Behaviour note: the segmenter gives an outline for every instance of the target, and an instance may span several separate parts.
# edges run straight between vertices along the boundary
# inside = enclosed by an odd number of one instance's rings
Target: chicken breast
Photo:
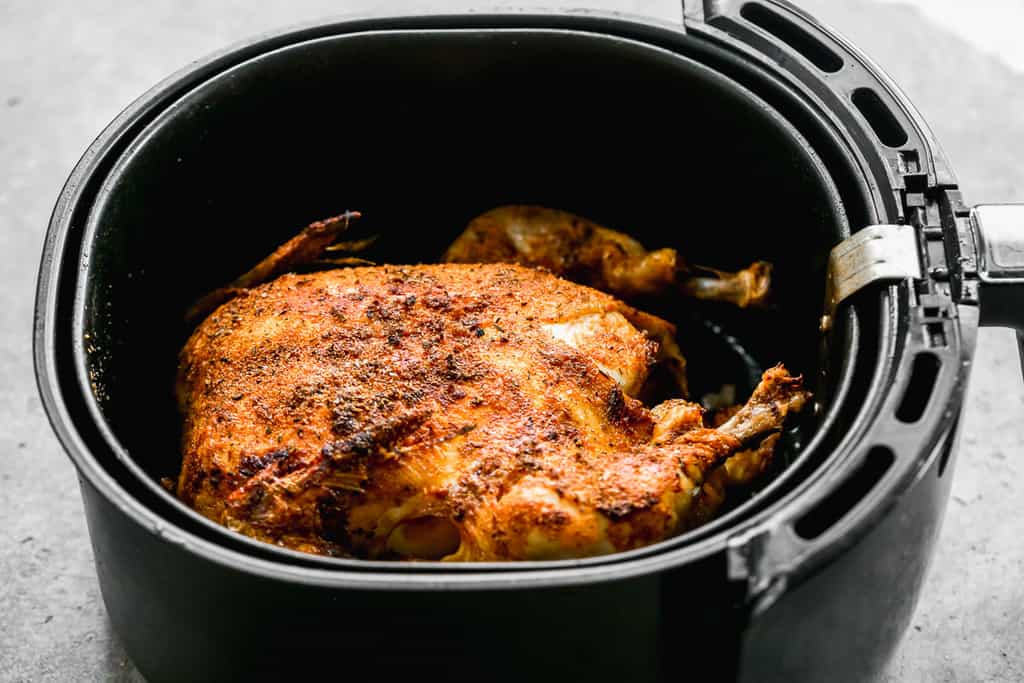
[[[201,323],[181,352],[176,395],[184,418],[183,463],[176,493],[203,515],[249,536],[303,551],[371,558],[471,560],[518,560],[578,557],[621,551],[661,540],[707,517],[720,487],[701,488],[706,475],[743,446],[777,430],[788,412],[801,408],[808,394],[781,367],[770,370],[752,400],[716,430],[705,427],[700,407],[677,398],[650,410],[636,399],[658,355],[657,335],[671,337],[672,326],[593,289],[571,283],[546,272],[509,264],[441,264],[437,265],[361,267],[279,277],[270,283],[236,293]]]

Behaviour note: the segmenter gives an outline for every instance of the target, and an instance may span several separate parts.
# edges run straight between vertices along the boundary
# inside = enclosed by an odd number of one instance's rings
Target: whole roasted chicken
[[[722,502],[726,486],[752,481],[766,467],[786,415],[801,408],[809,395],[781,366],[768,370],[748,402],[708,420],[700,406],[677,397],[648,408],[640,400],[653,365],[668,363],[682,384],[683,367],[670,323],[637,310],[610,295],[563,279],[548,271],[510,263],[347,267],[303,274],[280,274],[322,256],[355,214],[313,224],[236,282],[204,298],[191,313],[198,318],[213,307],[181,351],[176,395],[184,418],[183,463],[176,494],[204,515],[248,536],[307,552],[374,558],[464,560],[537,560],[582,557],[627,550],[655,542],[708,520]]]

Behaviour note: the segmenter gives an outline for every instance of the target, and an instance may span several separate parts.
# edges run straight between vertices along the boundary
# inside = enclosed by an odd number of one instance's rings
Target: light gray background
[[[101,0],[0,2],[0,306],[0,679],[4,681],[140,680],[109,626],[99,593],[73,469],[52,435],[36,395],[30,357],[33,290],[41,243],[52,205],[69,171],[93,137],[130,101],[160,79],[194,59],[259,31],[339,13],[430,9],[428,4],[387,5],[365,0],[345,3],[316,0],[269,3],[257,8],[242,0],[113,2]],[[912,626],[888,672],[891,681],[1007,681],[1024,679],[1024,485],[1024,390],[1011,334],[986,329],[981,333],[952,496],[938,551]],[[923,112],[947,150],[970,202],[1024,200],[1024,53],[1020,2],[998,0],[970,3],[948,0],[918,1],[938,23],[908,5],[806,0],[800,4],[851,38],[895,77]],[[681,13],[674,0],[569,1],[547,5],[602,7],[673,20]],[[469,5],[444,3],[446,10]]]

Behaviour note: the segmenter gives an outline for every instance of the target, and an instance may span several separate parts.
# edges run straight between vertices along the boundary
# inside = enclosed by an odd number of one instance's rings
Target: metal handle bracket
[[[874,225],[862,229],[833,248],[829,256],[824,313],[821,322],[822,332],[830,329],[838,306],[851,295],[874,283],[898,281],[910,278],[921,279],[922,274],[916,230],[911,225]]]

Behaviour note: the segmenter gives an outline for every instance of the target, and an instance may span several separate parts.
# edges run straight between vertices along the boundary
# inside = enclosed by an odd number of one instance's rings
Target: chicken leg
[[[727,302],[742,308],[762,304],[768,295],[772,268],[768,262],[758,261],[740,271],[733,273],[687,264],[674,249],[664,248],[648,252],[636,239],[564,211],[528,205],[509,205],[490,210],[472,220],[464,232],[452,243],[443,256],[443,261],[464,263],[509,262],[546,268],[555,274],[626,299],[640,295],[654,295],[678,292],[692,298]]]
[[[587,556],[627,550],[661,540],[711,520],[724,498],[726,487],[749,481],[769,459],[787,414],[800,411],[809,397],[799,377],[790,376],[780,365],[767,371],[749,401],[728,421],[716,429],[703,427],[701,407],[681,400],[669,400],[653,409],[654,426],[650,442],[611,456],[590,496],[556,495],[555,490],[570,489],[563,473],[555,483],[536,473],[524,477],[490,508],[493,518],[478,518],[458,550],[444,560],[488,560],[497,552],[510,554],[509,559],[545,560]],[[742,450],[743,444],[761,439],[754,448]]]

